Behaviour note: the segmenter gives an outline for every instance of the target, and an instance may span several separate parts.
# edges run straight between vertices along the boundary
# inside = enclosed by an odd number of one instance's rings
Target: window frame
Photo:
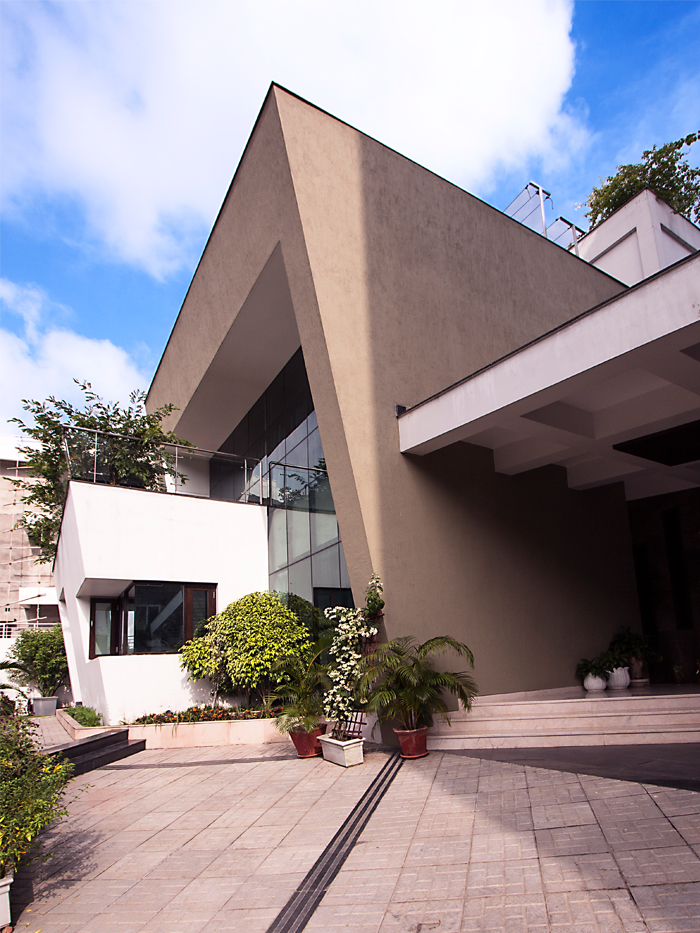
[[[174,652],[128,652],[127,635],[127,594],[135,585],[148,585],[171,584],[183,587],[183,644],[192,639],[194,628],[192,591],[199,590],[207,592],[207,619],[216,614],[216,601],[218,585],[214,583],[190,583],[175,581],[134,580],[116,597],[92,596],[90,602],[89,659],[116,656],[142,656],[171,654]],[[95,617],[97,603],[111,603],[111,634],[109,654],[95,654]]]
[[[97,596],[90,599],[90,621],[89,644],[89,659],[92,660],[101,657],[107,657],[115,655],[119,653],[119,645],[121,625],[121,597],[101,597]],[[95,614],[97,603],[109,603],[111,606],[111,619],[110,650],[108,654],[96,654],[95,645]]]

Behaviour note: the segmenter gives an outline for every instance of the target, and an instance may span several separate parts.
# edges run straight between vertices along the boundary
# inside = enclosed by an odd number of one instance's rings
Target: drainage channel
[[[388,789],[403,763],[397,752],[392,754],[326,848],[268,929],[267,933],[300,933],[308,923],[348,856],[380,801]]]

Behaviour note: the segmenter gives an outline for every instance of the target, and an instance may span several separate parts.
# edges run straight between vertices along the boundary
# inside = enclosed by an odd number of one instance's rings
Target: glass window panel
[[[328,476],[326,472],[310,470],[309,497],[309,508],[313,511],[332,513],[335,512],[333,500]]]
[[[270,574],[269,581],[269,587],[271,591],[275,591],[281,593],[289,593],[289,578],[288,569],[284,568],[283,570]]]
[[[305,422],[303,422],[290,432],[287,437],[287,461],[291,463],[295,462],[291,458],[290,452],[306,437],[307,429]]]
[[[317,428],[308,436],[308,463],[311,468],[320,466],[325,468],[325,461],[319,433]]]
[[[269,569],[272,574],[288,564],[287,555],[286,514],[285,509],[270,509],[268,513],[268,543]]]
[[[285,500],[287,508],[290,509],[309,511],[309,471],[302,467],[297,467],[289,466],[285,468]]]
[[[285,399],[284,376],[284,368],[273,381],[268,388],[266,392],[266,403],[267,421],[268,427],[282,417],[284,409]]]
[[[335,543],[338,541],[338,527],[336,515],[333,513],[319,512],[311,512],[310,517],[311,539],[312,553],[318,551]]]
[[[183,586],[178,584],[164,583],[135,584],[134,619],[134,653],[170,653],[178,651],[184,640]]]
[[[315,411],[312,411],[310,415],[309,415],[307,419],[307,423],[309,434],[317,427],[317,417]]]
[[[94,650],[95,656],[109,655],[111,653],[112,631],[112,602],[107,601],[103,602],[95,602],[93,610],[94,626]]]
[[[124,601],[124,630],[122,652],[128,654],[134,653],[134,646],[135,642],[134,631],[134,616],[135,594],[135,588],[132,586],[129,590]]]
[[[342,540],[339,545],[341,583],[341,587],[348,588],[351,586],[344,554]]]
[[[310,534],[309,511],[286,510],[287,522],[288,560],[291,563],[310,554]]]
[[[192,603],[192,630],[196,631],[198,625],[209,617],[208,612],[208,590],[204,589],[192,589],[191,593]]]
[[[291,449],[288,446],[288,451],[285,458],[285,462],[296,467],[303,467],[305,470],[308,466],[307,440],[304,437],[301,442]]]
[[[293,593],[311,602],[313,599],[313,592],[311,580],[311,560],[308,558],[293,564],[289,568],[289,592]]]
[[[269,497],[271,506],[284,506],[285,498],[284,488],[286,480],[285,473],[285,468],[282,466],[272,466],[269,474],[270,484]]]
[[[340,586],[339,550],[337,545],[317,553],[312,556],[312,567],[313,583],[314,587],[335,588]]]
[[[210,498],[227,501],[238,501],[244,492],[245,482],[244,464],[213,456],[209,462]]]
[[[248,412],[249,450],[255,442],[264,437],[266,428],[265,411],[265,397],[263,394]]]

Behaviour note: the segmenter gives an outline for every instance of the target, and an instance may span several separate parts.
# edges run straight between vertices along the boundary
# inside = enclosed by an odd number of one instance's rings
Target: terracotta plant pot
[[[294,744],[299,758],[310,758],[318,756],[322,754],[322,749],[317,737],[323,733],[320,727],[311,732],[295,731],[290,732],[290,736]]]
[[[414,759],[424,757],[428,755],[427,744],[427,727],[423,727],[415,730],[401,730],[393,729],[399,740],[401,748],[401,757],[405,759]]]

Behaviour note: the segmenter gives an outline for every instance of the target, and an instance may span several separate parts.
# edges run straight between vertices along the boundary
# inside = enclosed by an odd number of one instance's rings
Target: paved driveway
[[[403,764],[306,927],[308,933],[457,931],[505,933],[700,933],[700,794],[442,753],[432,753],[428,758]],[[287,745],[146,752],[74,780],[70,820],[51,832],[52,861],[21,873],[12,889],[21,933],[200,933],[264,933],[387,761],[386,752],[371,752],[362,766],[346,770],[320,760],[291,759]]]

